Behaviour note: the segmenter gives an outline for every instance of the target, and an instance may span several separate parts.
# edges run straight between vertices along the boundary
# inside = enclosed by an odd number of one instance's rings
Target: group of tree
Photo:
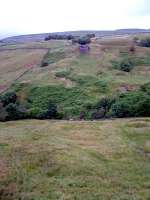
[[[61,34],[50,34],[52,35],[47,35],[49,36],[45,37],[45,41],[52,40],[70,40],[74,39],[74,36],[72,35],[67,35],[63,34],[65,35]]]
[[[82,112],[82,118],[84,118],[87,114],[85,113],[91,113],[90,115],[90,119],[96,119],[113,118],[117,118],[136,117],[150,117],[150,82],[141,86],[141,88],[137,91],[131,91],[123,93],[120,93],[119,95],[108,97],[110,96],[105,97],[100,100],[94,105],[88,106],[84,112],[85,116],[84,116]]]
[[[136,91],[131,91],[123,93],[113,96],[108,96],[104,97],[97,102],[89,105],[83,105],[80,115],[75,117],[78,119],[88,119],[92,120],[94,119],[99,120],[97,119],[114,118],[137,117],[150,117],[150,81],[149,83],[142,85],[140,89]],[[41,107],[40,107],[33,103],[28,101],[27,105],[23,105],[19,100],[16,93],[13,91],[6,93],[0,97],[0,121],[16,120],[21,119],[69,119],[61,107],[61,113],[58,112],[57,107],[55,103],[48,100],[46,105],[44,105],[41,99]]]
[[[136,38],[135,36],[134,41],[138,46],[145,47],[150,47],[150,37],[147,37],[140,39],[137,37]]]
[[[58,116],[57,108],[56,105],[49,101],[46,108],[44,109],[40,109],[36,107],[31,107],[21,103],[20,102],[18,99],[16,92],[12,91],[10,91],[0,96],[0,121],[5,121],[23,119],[28,119],[32,118],[43,119],[50,119],[57,118]]]
[[[77,43],[81,45],[85,45],[91,43],[91,38],[94,38],[95,36],[95,34],[87,34],[87,35],[80,37],[76,37],[73,39],[72,40],[72,44],[76,44]]]
[[[95,34],[93,33],[89,34],[86,35],[81,37],[79,36],[74,36],[70,34],[70,35],[57,34],[53,34],[49,35],[46,37],[45,36],[45,41],[52,40],[72,40],[73,45],[74,44],[77,43],[81,45],[89,44],[91,42],[91,38],[95,37]]]

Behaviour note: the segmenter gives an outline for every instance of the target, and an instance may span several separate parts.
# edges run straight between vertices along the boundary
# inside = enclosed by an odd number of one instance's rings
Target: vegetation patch
[[[148,123],[142,122],[136,122],[128,124],[128,127],[139,128],[150,127],[150,125]]]
[[[150,38],[149,37],[145,37],[147,38],[144,38],[137,42],[138,45],[144,47],[150,47]]]
[[[60,60],[65,58],[65,53],[60,51],[52,52],[50,52],[50,49],[45,55],[42,61],[41,66],[42,67],[49,66],[47,65],[52,64],[59,61]]]
[[[68,78],[69,74],[70,76],[71,70],[63,70],[61,71],[57,71],[55,74],[56,77],[61,78]]]
[[[129,56],[125,54],[126,55],[122,55],[122,58],[118,59],[120,60],[115,60],[111,61],[112,63],[113,68],[116,69],[127,72],[130,72],[135,66],[139,66],[141,65],[143,66],[150,65],[150,57],[146,56],[143,57]]]
[[[148,141],[146,141],[144,147],[145,154],[146,153],[150,153],[150,140]]]
[[[121,60],[117,61],[112,61],[113,68],[116,69],[127,72],[129,72],[134,68],[134,64],[132,59],[130,58],[122,58]]]

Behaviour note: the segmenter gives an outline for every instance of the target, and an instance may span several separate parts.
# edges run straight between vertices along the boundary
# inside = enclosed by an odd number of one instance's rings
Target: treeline
[[[95,34],[91,33],[92,34],[88,34],[84,36],[80,37],[80,36],[67,35],[63,34],[65,35],[56,34],[52,34],[46,37],[45,36],[45,41],[52,40],[72,40],[72,42],[73,44],[78,43],[82,45],[87,44],[91,42],[91,38],[95,37]]]
[[[34,89],[35,93],[31,98],[27,96],[26,103],[22,103],[19,99],[16,91],[10,91],[0,96],[0,121],[16,120],[23,119],[71,119],[94,120],[110,118],[114,118],[137,117],[150,117],[150,83],[146,83],[137,91],[132,91],[117,95],[118,96],[107,96],[101,99],[95,103],[80,103],[78,99],[77,102],[72,102],[74,103],[73,107],[77,107],[74,105],[79,102],[80,104],[79,112],[77,112],[77,109],[67,114],[64,108],[62,107],[58,109],[59,105],[59,102],[66,98],[66,95],[71,98],[74,93],[79,91],[72,91],[68,90],[69,93],[66,93],[66,89],[60,88],[61,95],[56,94],[56,89],[59,89],[50,87],[50,89],[46,88],[42,88],[42,93],[40,97],[39,90]],[[53,100],[46,96],[49,95],[49,91],[59,96],[53,98]],[[69,99],[68,98],[68,106],[71,105],[71,100],[69,104]],[[36,91],[39,95],[37,101]],[[56,99],[54,102],[54,98]]]
[[[72,35],[66,35],[54,34],[50,34],[52,35],[47,35],[49,36],[45,37],[45,41],[52,40],[70,40],[74,39],[74,36]]]

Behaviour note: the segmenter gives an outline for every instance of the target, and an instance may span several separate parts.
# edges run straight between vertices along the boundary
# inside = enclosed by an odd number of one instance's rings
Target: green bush
[[[129,59],[125,59],[121,61],[123,62],[120,63],[120,70],[127,72],[129,72],[133,69],[134,65],[132,61]]]
[[[139,43],[138,44],[143,47],[150,47],[150,37],[146,37],[148,38],[141,39]]]
[[[54,103],[49,102],[47,108],[33,107],[28,110],[28,115],[30,118],[45,119],[54,119],[58,116],[59,118],[59,115],[57,113],[57,109],[56,105],[52,104]]]
[[[126,57],[124,58],[123,58],[119,61],[112,61],[112,64],[114,68],[122,71],[129,72],[134,68],[135,64],[133,60],[131,59],[133,58]]]
[[[91,42],[91,38],[87,36],[85,36],[80,38],[79,37],[78,43],[81,45],[85,45],[90,43]]]
[[[141,86],[141,91],[145,92],[146,94],[150,95],[150,82],[147,83]]]
[[[37,118],[38,119],[40,114],[41,114],[42,111],[41,110],[39,107],[33,107],[29,109],[28,110],[28,114],[29,118]]]
[[[134,92],[129,92],[122,95],[118,98],[114,104],[112,104],[111,109],[112,116],[117,117],[145,117],[150,116],[150,96],[145,93],[141,91],[138,91]]]
[[[15,103],[17,99],[17,96],[15,92],[14,91],[11,91],[7,92],[3,95],[0,97],[0,99],[5,107],[7,105],[10,103]]]
[[[7,116],[7,120],[14,120],[23,119],[27,117],[26,113],[25,112],[21,112],[19,109],[18,105],[13,103],[9,103],[6,107],[5,110],[6,108]]]

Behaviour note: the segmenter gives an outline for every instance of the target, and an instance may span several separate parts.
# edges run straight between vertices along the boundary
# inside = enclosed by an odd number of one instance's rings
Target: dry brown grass
[[[14,50],[12,51],[1,51],[0,54],[0,90],[1,92],[11,85],[11,84],[25,72],[30,69],[37,66],[41,61],[46,51],[44,50]]]

